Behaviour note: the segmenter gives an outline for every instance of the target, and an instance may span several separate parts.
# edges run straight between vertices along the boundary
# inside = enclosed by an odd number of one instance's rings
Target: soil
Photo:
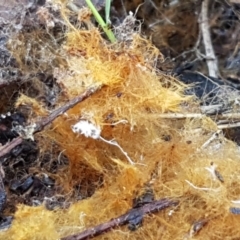
[[[207,94],[213,94],[207,99],[202,100],[202,106],[212,103],[218,93],[216,85],[226,85],[237,91],[240,87],[240,53],[239,49],[240,9],[240,4],[226,1],[211,1],[209,8],[209,23],[214,50],[218,59],[219,77],[208,82],[208,73],[204,51],[204,46],[199,28],[199,16],[201,9],[201,1],[174,1],[170,0],[154,1],[114,1],[112,2],[111,15],[113,27],[118,26],[131,10],[141,22],[141,34],[155,44],[164,55],[166,61],[157,63],[159,70],[167,74],[173,75],[186,83],[201,82],[198,87],[192,89],[195,95],[201,99]],[[54,8],[48,1],[43,0],[3,1],[0,5],[0,138],[0,143],[4,145],[18,136],[14,126],[20,125],[24,126],[38,117],[31,114],[31,106],[15,107],[15,101],[22,93],[41,102],[45,108],[51,111],[57,106],[58,100],[61,96],[61,89],[56,82],[53,76],[54,68],[65,65],[65,60],[58,51],[65,38],[66,26],[63,21],[59,10]],[[61,207],[66,208],[74,201],[89,197],[94,193],[94,184],[89,188],[83,191],[77,185],[71,193],[66,194],[56,177],[56,172],[65,171],[68,167],[68,160],[55,143],[50,143],[49,149],[42,149],[41,142],[41,136],[37,136],[35,141],[26,140],[0,159],[0,206],[0,229],[4,229],[11,224],[12,216],[16,210],[17,204],[22,203],[33,206],[37,206],[44,203],[47,208],[51,210]],[[226,136],[240,144],[240,129],[226,130]],[[79,26],[77,19],[77,14],[72,11],[70,21],[75,26]],[[94,1],[104,16],[103,1]],[[74,5],[79,7],[84,5],[84,1],[75,0]]]

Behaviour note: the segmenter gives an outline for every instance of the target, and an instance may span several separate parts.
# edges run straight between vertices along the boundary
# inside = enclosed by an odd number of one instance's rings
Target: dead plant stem
[[[209,27],[208,14],[209,0],[203,0],[202,2],[201,13],[200,28],[202,32],[203,42],[205,49],[206,61],[207,63],[209,76],[212,77],[217,78],[219,74],[218,66],[218,62],[214,51],[211,39],[211,36]]]
[[[85,230],[86,231],[62,238],[60,239],[63,240],[78,240],[89,239],[101,234],[106,231],[118,226],[126,224],[135,219],[140,218],[146,214],[148,214],[159,211],[171,206],[175,206],[179,203],[178,202],[177,200],[164,199],[160,199],[144,205],[140,207],[131,209],[131,210],[117,218],[110,220],[111,221],[96,226]]]
[[[34,132],[35,133],[43,130],[44,127],[49,124],[55,119],[67,111],[78,103],[81,102],[90,96],[98,90],[98,87],[91,87],[81,94],[68,102],[68,103],[61,107],[60,107],[52,112],[49,116],[42,119],[36,123],[36,126]]]

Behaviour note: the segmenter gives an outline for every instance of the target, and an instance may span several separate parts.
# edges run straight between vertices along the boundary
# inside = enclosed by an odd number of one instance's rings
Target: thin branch
[[[160,114],[156,115],[160,118],[171,119],[177,119],[192,118],[202,118],[206,115],[199,113],[162,113],[164,114]]]
[[[210,117],[215,118],[215,120],[219,119],[223,119],[228,120],[227,123],[222,124],[216,123],[218,130],[225,129],[240,127],[240,121],[239,123],[240,117],[240,113],[230,113],[215,115],[207,115],[199,113],[183,113],[185,114],[179,113],[166,113],[162,114],[158,114],[159,119],[160,118],[171,119],[178,119],[191,118],[200,119],[206,116]],[[237,122],[229,122],[232,121],[234,120]]]
[[[43,130],[43,128],[49,124],[55,119],[67,111],[78,103],[81,102],[90,96],[97,91],[99,87],[91,87],[81,94],[68,102],[68,103],[61,107],[53,111],[49,116],[42,119],[36,123],[36,126],[34,132],[35,133]]]
[[[217,59],[215,55],[211,40],[210,29],[209,31],[208,14],[209,0],[204,0],[202,1],[201,16],[200,26],[202,33],[203,41],[205,49],[206,59],[207,64],[208,68],[209,76],[216,78],[217,78],[219,74],[218,65]]]
[[[237,120],[239,120],[240,118],[240,113],[233,113],[217,114],[215,115],[211,114],[193,113],[164,113],[162,114],[158,114],[159,119],[160,118],[171,119],[176,119],[193,118],[202,118],[206,116],[210,117],[214,117],[215,120],[218,119]]]
[[[223,105],[225,104],[214,104],[216,105],[212,105],[202,106],[200,108],[202,113],[206,115],[211,115],[218,114],[222,112],[227,110],[227,108]]]
[[[240,113],[227,113],[223,114],[220,114],[216,116],[218,120],[219,119],[232,119],[230,120],[236,119],[240,119]]]
[[[217,126],[219,130],[220,129],[226,129],[240,127],[240,122],[235,122],[237,123],[231,123],[219,125]]]
[[[113,219],[108,222],[104,223],[88,229],[80,233],[69,236],[60,239],[63,240],[78,240],[89,239],[101,234],[106,231],[118,226],[123,225],[140,218],[144,216],[146,214],[148,214],[159,211],[171,206],[176,206],[179,202],[176,200],[164,199],[160,199],[162,200],[157,200],[150,203],[144,205],[140,207],[131,209],[131,210],[117,218]]]
[[[171,59],[171,62],[177,61],[175,60],[181,57],[185,56],[189,53],[195,52],[197,56],[197,58],[192,61],[189,62],[192,63],[198,60],[202,60],[202,58],[199,53],[199,50],[198,50],[201,40],[201,32],[199,32],[197,41],[196,42],[194,46],[189,50],[187,50],[182,53],[181,53],[174,58]],[[150,25],[149,26],[150,28]]]
[[[212,141],[219,137],[219,135],[221,131],[222,130],[219,130],[213,134],[201,147],[201,149],[203,149],[207,147]]]
[[[91,87],[81,94],[75,98],[71,100],[66,104],[64,106],[60,107],[52,112],[50,115],[40,120],[36,123],[32,124],[33,127],[32,134],[42,131],[44,127],[48,125],[59,116],[77,104],[83,101],[94,93],[100,88],[98,87]],[[0,147],[0,157],[2,157],[9,153],[14,148],[19,145],[23,142],[23,137],[19,136],[3,146]],[[29,128],[30,130],[31,126],[28,126],[27,125],[26,129]]]
[[[20,137],[16,137],[18,138],[13,139],[11,142],[7,143],[3,146],[0,147],[0,157],[2,157],[9,153],[12,149],[19,145],[23,142],[23,139]]]

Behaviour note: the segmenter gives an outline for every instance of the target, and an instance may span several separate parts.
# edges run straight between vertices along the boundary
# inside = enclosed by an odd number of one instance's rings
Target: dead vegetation
[[[240,237],[238,229],[240,208],[239,203],[239,148],[236,143],[226,138],[237,138],[237,132],[229,129],[239,127],[238,32],[240,25],[238,17],[239,5],[235,3],[212,1],[184,1],[184,4],[176,1],[129,1],[113,1],[111,18],[119,42],[111,45],[96,26],[88,10],[82,8],[83,0],[70,2],[44,1],[17,3],[8,18],[4,14],[10,8],[6,2],[2,5],[1,26],[1,85],[0,156],[0,212],[1,239],[84,239],[94,237],[101,239],[235,239]],[[210,31],[203,33],[201,20],[205,18]],[[101,12],[102,1],[96,1]],[[138,8],[136,15],[128,14],[130,10],[134,12]]]

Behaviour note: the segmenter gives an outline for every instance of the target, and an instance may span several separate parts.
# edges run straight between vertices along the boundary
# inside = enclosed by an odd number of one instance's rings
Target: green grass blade
[[[96,20],[102,28],[106,34],[109,39],[112,43],[116,41],[116,39],[111,29],[109,29],[108,24],[106,24],[100,15],[95,7],[92,3],[91,0],[85,0],[88,6],[92,12]]]

